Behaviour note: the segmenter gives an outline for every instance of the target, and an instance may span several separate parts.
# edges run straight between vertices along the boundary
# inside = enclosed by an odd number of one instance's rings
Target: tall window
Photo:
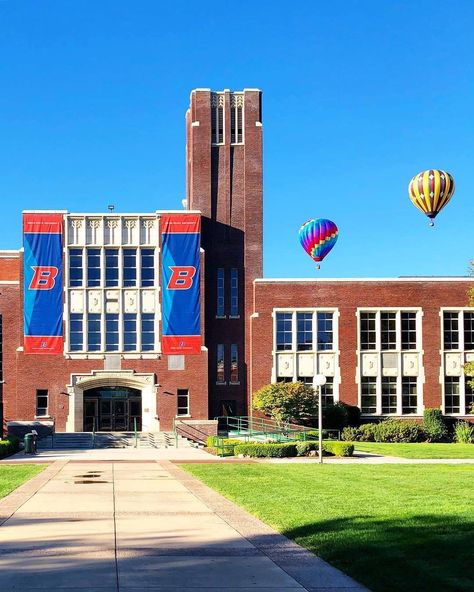
[[[243,142],[243,108],[244,98],[242,94],[236,94],[234,93],[231,97],[231,143],[235,144],[239,144]]]
[[[69,249],[69,285],[72,287],[83,287],[83,254],[82,249]]]
[[[401,330],[402,350],[416,349],[416,312],[401,312]]]
[[[223,94],[216,93],[212,93],[211,98],[211,144],[220,144],[224,143],[224,104],[225,98]]]
[[[153,287],[155,279],[154,256],[154,249],[141,249],[141,287]]]
[[[92,248],[87,250],[87,283],[88,287],[96,287],[100,286],[101,265],[100,264],[100,249]]]
[[[293,314],[289,312],[276,313],[276,349],[279,351],[288,350],[292,350],[292,322]]]
[[[382,377],[382,413],[387,414],[393,414],[397,412],[397,377]]]
[[[231,344],[231,352],[230,383],[233,384],[237,384],[239,381],[239,377],[238,354],[238,344]]]
[[[119,315],[114,313],[108,313],[105,315],[106,333],[106,351],[110,352],[119,350]]]
[[[119,284],[119,249],[106,249],[105,254],[105,276],[106,280],[105,283],[106,287],[117,287]]]
[[[361,382],[361,409],[362,413],[367,414],[372,414],[376,413],[377,407],[377,381],[376,377],[362,377]]]
[[[472,356],[474,349],[474,310],[443,311],[443,354],[445,371],[444,384],[444,411],[448,414],[459,414],[464,415],[470,413],[474,402],[471,388],[469,384],[470,377],[465,376],[462,370],[464,365]]]
[[[360,340],[361,350],[371,350],[376,349],[376,312],[360,312]]]
[[[333,349],[333,312],[318,312],[317,315],[318,344],[318,350],[329,350]]]
[[[76,313],[71,313],[69,318],[70,326],[70,347],[71,351],[79,351],[83,350],[84,335],[83,330],[83,315]]]
[[[404,376],[402,379],[402,414],[416,414],[418,409],[418,395],[417,390],[418,386],[416,377],[411,377]]]
[[[38,389],[36,392],[36,416],[39,417],[48,415],[48,390],[44,389]]]
[[[313,348],[313,312],[297,312],[296,316],[297,324],[297,351],[312,350]]]
[[[101,347],[101,314],[94,314],[90,313],[88,316],[88,325],[87,329],[88,343],[88,351],[100,351]]]
[[[124,313],[124,342],[123,347],[124,351],[137,351],[137,315],[133,313]]]
[[[225,317],[225,276],[223,268],[217,268],[217,306],[216,317]]]
[[[189,393],[188,389],[177,389],[177,416],[185,416],[189,415]]]
[[[130,249],[126,248],[128,249],[123,249],[123,283],[124,287],[135,287],[137,284],[137,253],[136,249]]]
[[[381,312],[380,318],[381,326],[381,350],[396,350],[396,333],[397,335],[396,326],[396,312]]]
[[[225,384],[225,353],[223,344],[218,344],[216,352],[216,382],[219,384]]]
[[[141,318],[141,347],[142,351],[153,351],[155,348],[155,315],[152,313],[142,313]]]
[[[334,377],[326,377],[326,382],[321,388],[322,405],[325,407],[334,403]]]
[[[231,271],[231,313],[230,313],[232,317],[237,317],[239,314],[238,290],[238,268],[232,268]]]

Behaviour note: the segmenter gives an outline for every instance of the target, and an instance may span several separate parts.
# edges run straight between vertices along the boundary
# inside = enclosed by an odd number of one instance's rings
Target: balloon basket
[[[316,264],[316,269],[319,270],[320,269],[320,265],[318,264]]]
[[[429,226],[432,227],[434,227],[435,224],[433,220],[430,220],[429,222]]]

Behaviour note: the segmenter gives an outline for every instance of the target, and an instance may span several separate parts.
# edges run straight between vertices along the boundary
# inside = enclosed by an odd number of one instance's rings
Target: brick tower
[[[249,316],[252,312],[253,280],[262,276],[262,120],[261,91],[250,88],[241,92],[212,92],[208,89],[196,89],[191,92],[190,107],[186,114],[187,158],[187,208],[202,211],[202,244],[205,251],[205,343],[209,350],[209,417],[221,415],[247,415],[247,385]]]

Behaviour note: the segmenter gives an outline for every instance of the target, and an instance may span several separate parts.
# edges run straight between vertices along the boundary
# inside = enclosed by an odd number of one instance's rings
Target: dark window
[[[137,315],[133,313],[124,313],[124,351],[137,351]]]
[[[105,249],[105,265],[106,287],[117,287],[119,278],[119,253],[118,249]]]
[[[217,306],[216,315],[219,317],[223,317],[225,314],[225,276],[223,268],[217,268]]]
[[[309,312],[298,312],[296,317],[297,321],[297,351],[311,350],[313,347],[313,330],[312,326],[313,320],[313,314]]]
[[[87,332],[88,340],[88,351],[99,351],[101,348],[101,314],[88,314],[88,328]]]
[[[214,94],[213,93],[211,101],[211,140],[213,144],[222,144],[224,141],[224,95]]]
[[[397,377],[382,377],[382,413],[387,414],[393,414],[397,412]]]
[[[87,250],[87,287],[96,287],[100,286],[100,249],[91,248]]]
[[[418,409],[417,377],[402,377],[402,414],[416,414]]]
[[[105,315],[106,331],[106,351],[118,351],[119,347],[119,315],[114,313],[108,313]]]
[[[177,415],[180,416],[185,415],[189,415],[189,393],[188,389],[177,389]]]
[[[231,143],[243,143],[243,109],[241,104],[236,104],[231,107]],[[241,103],[240,97],[235,97],[235,103]]]
[[[236,317],[239,315],[238,291],[238,269],[232,267],[231,272],[231,298],[230,302],[231,308],[231,313],[230,311],[231,316]]]
[[[279,351],[288,350],[292,350],[292,313],[276,313],[277,338],[276,349]]]
[[[444,336],[444,349],[448,350],[451,349],[459,349],[459,317],[458,312],[444,312],[443,322]]]
[[[239,380],[239,376],[238,353],[238,344],[231,344],[231,355],[230,378],[230,383],[238,384]]]
[[[83,314],[73,313],[70,316],[70,351],[83,351]]]
[[[460,413],[460,381],[459,377],[445,376],[445,413]]]
[[[396,349],[396,313],[392,312],[382,312],[380,320],[381,324],[381,350],[392,350]]]
[[[48,416],[48,390],[42,389],[38,389],[36,392],[36,416]]]
[[[225,384],[225,352],[223,344],[217,344],[216,363],[216,382],[220,384]]]
[[[123,249],[123,283],[124,287],[135,287],[137,284],[137,254],[136,249]]]
[[[334,392],[333,377],[326,377],[326,383],[321,387],[322,405],[324,407],[334,404]]]
[[[416,349],[417,344],[416,333],[416,312],[401,312],[401,332],[402,350],[407,350]]]
[[[82,287],[83,283],[83,254],[82,249],[69,249],[69,285],[72,287]]]
[[[155,318],[153,313],[143,313],[141,316],[141,347],[142,351],[153,351],[155,348],[155,333],[154,324]]]
[[[318,313],[317,316],[318,350],[329,350],[333,349],[333,313]]]
[[[141,249],[141,287],[153,287],[155,278],[154,259],[154,249]]]
[[[376,414],[376,377],[361,377],[361,409],[362,413],[367,414]]]
[[[376,313],[370,312],[361,312],[360,315],[360,336],[361,350],[372,350],[376,349]]]
[[[464,350],[474,350],[474,313],[464,311]]]

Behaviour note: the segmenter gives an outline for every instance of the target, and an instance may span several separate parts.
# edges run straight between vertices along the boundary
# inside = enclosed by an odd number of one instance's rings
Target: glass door
[[[98,399],[84,399],[84,413],[83,430],[86,432],[91,432],[99,429],[98,424]]]
[[[100,399],[100,424],[99,431],[109,431],[113,430],[112,402],[112,400],[108,399]]]
[[[113,424],[112,431],[128,431],[129,427],[128,418],[128,400],[124,399],[118,399],[116,400],[112,400],[113,416]]]

